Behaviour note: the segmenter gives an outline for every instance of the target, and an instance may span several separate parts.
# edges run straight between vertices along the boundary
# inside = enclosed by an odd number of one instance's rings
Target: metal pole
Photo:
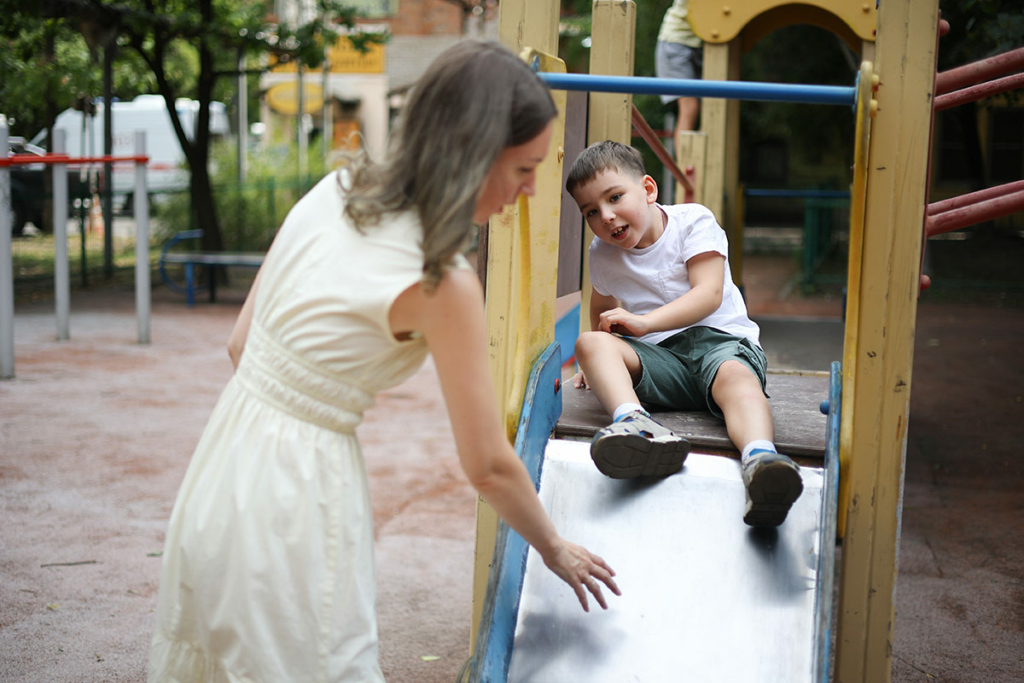
[[[134,215],[136,226],[135,259],[135,285],[138,338],[139,344],[150,344],[151,295],[149,249],[149,204],[147,186],[146,165],[144,161],[136,160],[135,165],[134,204]],[[146,131],[135,131],[135,156],[140,158],[146,155]]]
[[[10,176],[9,167],[4,166],[0,168],[0,379],[14,378],[14,312],[11,211]],[[0,149],[8,150],[9,131],[6,116],[0,114]]]
[[[108,162],[103,165],[104,183],[102,197],[102,211],[104,222],[103,248],[104,258],[104,277],[109,280],[113,278],[114,270],[113,245],[114,229],[113,202],[113,165]],[[110,157],[113,153],[113,92],[112,88],[113,74],[113,62],[116,44],[112,42],[105,47],[103,76],[104,102],[103,154]]]
[[[57,340],[62,342],[70,338],[69,329],[70,293],[67,234],[68,210],[68,194],[67,165],[62,163],[56,163],[52,165],[53,182],[52,186],[54,250],[54,287]],[[64,154],[66,150],[66,131],[58,129],[54,129],[51,151],[56,154]]]
[[[325,51],[325,60],[323,66],[322,93],[322,127],[321,132],[324,167],[325,170],[329,170],[329,159],[333,146],[332,115],[329,96],[329,51]]]
[[[1001,54],[990,57],[937,74],[935,80],[935,97],[964,87],[985,80],[1024,68],[1024,46]]]
[[[241,191],[241,185],[245,182],[247,174],[248,120],[247,106],[248,102],[246,59],[244,51],[240,51],[238,66],[238,81],[237,85],[238,111],[238,169],[237,178]]]
[[[1019,212],[1024,210],[1024,191],[995,197],[943,212],[938,214],[927,216],[925,223],[927,237],[949,232]]]
[[[957,106],[982,99],[1011,90],[1024,87],[1024,72],[960,89],[938,96],[934,100],[934,111],[939,112]]]
[[[297,120],[297,137],[298,173],[301,185],[304,181],[307,172],[307,137],[304,119],[305,113],[305,98],[303,77],[304,73],[303,65],[300,61],[297,65],[297,112],[296,116]]]
[[[928,205],[926,213],[929,216],[940,214],[951,210],[971,205],[983,201],[1013,193],[1024,192],[1024,180],[1020,180],[940,201]]]
[[[716,98],[757,101],[769,101],[852,106],[856,103],[856,88],[852,87],[770,83],[735,81],[714,81],[679,79],[663,79],[648,77],[608,76],[546,72],[541,72],[537,75],[553,89],[656,95],[668,94],[704,98]]]

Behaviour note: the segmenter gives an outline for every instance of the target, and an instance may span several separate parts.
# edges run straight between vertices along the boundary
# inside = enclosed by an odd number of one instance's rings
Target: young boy
[[[803,487],[799,469],[789,457],[776,453],[771,410],[764,392],[767,360],[758,342],[759,328],[748,317],[744,303],[729,271],[727,237],[708,208],[695,204],[664,206],[657,204],[658,187],[646,172],[639,151],[625,145],[607,140],[587,147],[571,166],[566,186],[596,236],[589,249],[592,290],[590,313],[592,331],[581,334],[574,347],[581,370],[573,381],[577,389],[588,385],[614,421],[595,435],[590,451],[599,471],[611,477],[665,476],[680,470],[691,446],[686,440],[654,421],[642,405],[657,410],[707,410],[725,421],[729,437],[741,452],[742,474],[747,494],[744,522],[752,526],[780,526]]]

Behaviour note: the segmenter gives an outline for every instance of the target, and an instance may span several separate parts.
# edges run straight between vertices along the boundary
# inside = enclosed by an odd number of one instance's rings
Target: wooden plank
[[[739,106],[738,100],[727,100],[720,98],[704,98],[702,102],[701,129],[707,136],[707,144],[703,204],[712,211],[728,236],[730,268],[737,286],[742,284],[742,239],[736,214],[736,194],[738,182]],[[724,44],[705,44],[703,78],[707,80],[738,80],[741,54],[741,37]]]
[[[632,76],[634,69],[634,45],[636,29],[636,4],[630,0],[595,0],[592,15],[592,40],[590,64],[590,73],[595,75]],[[589,101],[587,140],[589,144],[605,140],[612,140],[631,145],[632,126],[631,122],[632,96],[628,94],[610,93],[590,93]],[[582,267],[580,331],[588,331],[590,327],[590,306],[591,288],[589,276],[589,261],[586,257],[588,247],[594,238],[593,232],[585,226],[583,239],[584,255]]]
[[[561,115],[556,119],[551,151],[537,170],[537,194],[530,202],[524,197],[491,220],[487,238],[486,309],[489,360],[500,410],[511,437],[517,425],[529,364],[554,338],[554,307],[557,278],[557,249],[562,157],[560,153],[564,131],[565,93],[552,92]],[[553,0],[505,0],[499,9],[499,40],[518,54],[528,47],[549,55],[557,54],[559,4]],[[483,610],[498,521],[496,512],[478,496],[474,561],[471,640],[470,647],[474,648]]]
[[[769,373],[768,386],[776,431],[775,443],[779,451],[789,455],[822,458],[825,454],[827,417],[819,410],[820,403],[829,397],[829,379],[827,373]],[[581,390],[568,386],[562,394],[563,411],[555,430],[556,438],[591,438],[598,429],[608,425],[610,418],[591,391]],[[654,415],[657,421],[676,432],[687,437],[695,447],[729,451],[736,451],[729,438],[723,421],[704,411],[660,412]]]
[[[685,173],[690,166],[695,170],[693,202],[704,205],[707,147],[707,133],[695,131],[681,131],[676,137],[676,156],[679,165]],[[682,199],[685,195],[685,191],[681,184],[676,183],[675,191],[676,203],[683,203]]]
[[[565,182],[572,163],[584,149],[587,143],[587,117],[588,93],[580,91],[567,92],[563,167],[558,259],[558,273],[557,296],[562,296],[576,292],[581,290],[582,262],[586,252],[584,245],[584,220],[575,202],[565,189]]]
[[[891,680],[894,604],[912,363],[928,159],[928,144],[935,70],[938,0],[911,0],[880,4],[874,70],[880,77],[877,114],[871,129],[865,225],[859,287],[849,295],[859,300],[854,396],[843,395],[844,413],[849,405],[855,406],[850,432],[844,440],[853,446],[847,473],[851,494],[847,509],[837,640],[837,681],[883,683]]]

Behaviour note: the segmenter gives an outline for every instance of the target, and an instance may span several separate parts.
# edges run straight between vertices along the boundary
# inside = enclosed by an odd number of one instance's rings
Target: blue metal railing
[[[693,97],[785,102],[853,106],[856,102],[856,87],[790,84],[736,81],[717,81],[681,79],[664,79],[648,77],[635,77],[539,72],[539,76],[551,89],[599,92],[663,95],[676,95]]]

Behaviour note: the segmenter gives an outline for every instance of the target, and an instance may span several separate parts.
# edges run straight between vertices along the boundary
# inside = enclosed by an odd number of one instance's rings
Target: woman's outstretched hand
[[[589,612],[587,592],[591,593],[601,607],[607,610],[607,604],[599,583],[603,583],[616,595],[622,595],[614,579],[615,572],[603,559],[580,546],[561,539],[560,543],[544,560],[547,567],[572,587],[584,610]]]

